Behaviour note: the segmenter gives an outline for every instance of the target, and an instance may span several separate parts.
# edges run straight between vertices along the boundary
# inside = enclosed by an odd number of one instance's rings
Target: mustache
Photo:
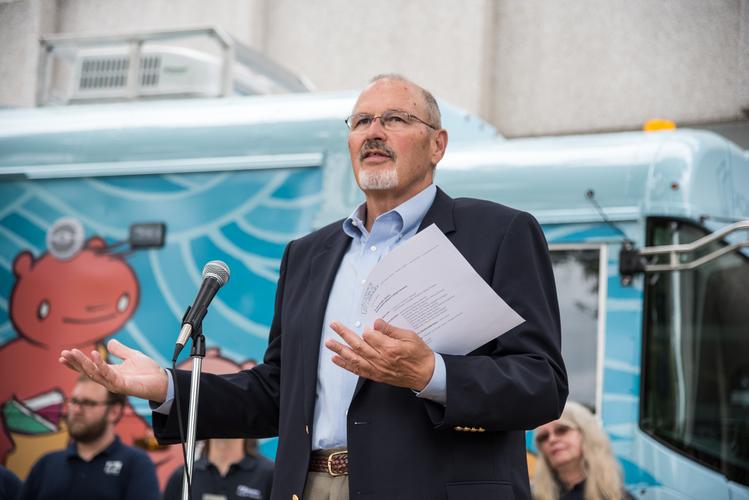
[[[395,152],[385,144],[382,140],[378,139],[371,139],[364,142],[362,147],[360,151],[359,157],[360,161],[364,159],[368,155],[374,153],[378,153],[387,156],[393,160],[395,160],[396,156]]]

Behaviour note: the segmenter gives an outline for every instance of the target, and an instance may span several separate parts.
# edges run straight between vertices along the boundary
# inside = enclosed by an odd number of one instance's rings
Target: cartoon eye
[[[49,315],[50,310],[50,306],[47,300],[43,300],[40,304],[37,311],[37,315],[38,319],[43,320]]]
[[[129,297],[127,293],[123,293],[120,297],[117,302],[117,310],[120,312],[124,312],[127,308],[129,304]]]

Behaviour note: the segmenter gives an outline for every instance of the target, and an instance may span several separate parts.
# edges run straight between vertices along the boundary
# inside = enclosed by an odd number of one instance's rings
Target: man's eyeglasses
[[[571,431],[577,429],[574,427],[563,423],[551,428],[551,431],[547,430],[544,430],[538,433],[535,438],[537,445],[541,445],[548,441],[552,434],[557,437],[561,437],[567,434]]]
[[[388,110],[379,115],[375,115],[367,113],[357,113],[350,116],[344,121],[352,132],[362,132],[366,130],[379,118],[383,128],[390,131],[404,130],[415,122],[421,123],[434,130],[438,128],[415,116],[402,110]]]
[[[108,406],[113,403],[110,401],[96,401],[88,399],[83,399],[71,398],[66,400],[66,404],[68,407],[77,406],[87,410],[99,406]]]

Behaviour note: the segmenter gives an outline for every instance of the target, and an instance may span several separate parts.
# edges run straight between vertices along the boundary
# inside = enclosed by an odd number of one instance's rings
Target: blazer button
[[[477,432],[478,430],[477,428],[473,427],[471,427],[470,430],[470,432]]]
[[[305,425],[305,430],[306,434],[309,434],[309,430],[308,425]]]
[[[479,427],[478,430],[478,432],[485,432],[485,428],[481,427]]]
[[[455,429],[453,430],[458,431],[462,431],[465,429],[461,426],[457,426],[453,428]]]
[[[292,500],[299,500],[299,497],[295,494],[292,495]]]

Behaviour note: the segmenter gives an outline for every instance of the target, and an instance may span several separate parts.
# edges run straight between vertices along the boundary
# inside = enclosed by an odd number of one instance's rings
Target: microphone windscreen
[[[218,260],[214,260],[207,263],[204,267],[202,274],[203,279],[210,277],[215,278],[221,287],[229,281],[230,273],[228,265],[222,261]]]

